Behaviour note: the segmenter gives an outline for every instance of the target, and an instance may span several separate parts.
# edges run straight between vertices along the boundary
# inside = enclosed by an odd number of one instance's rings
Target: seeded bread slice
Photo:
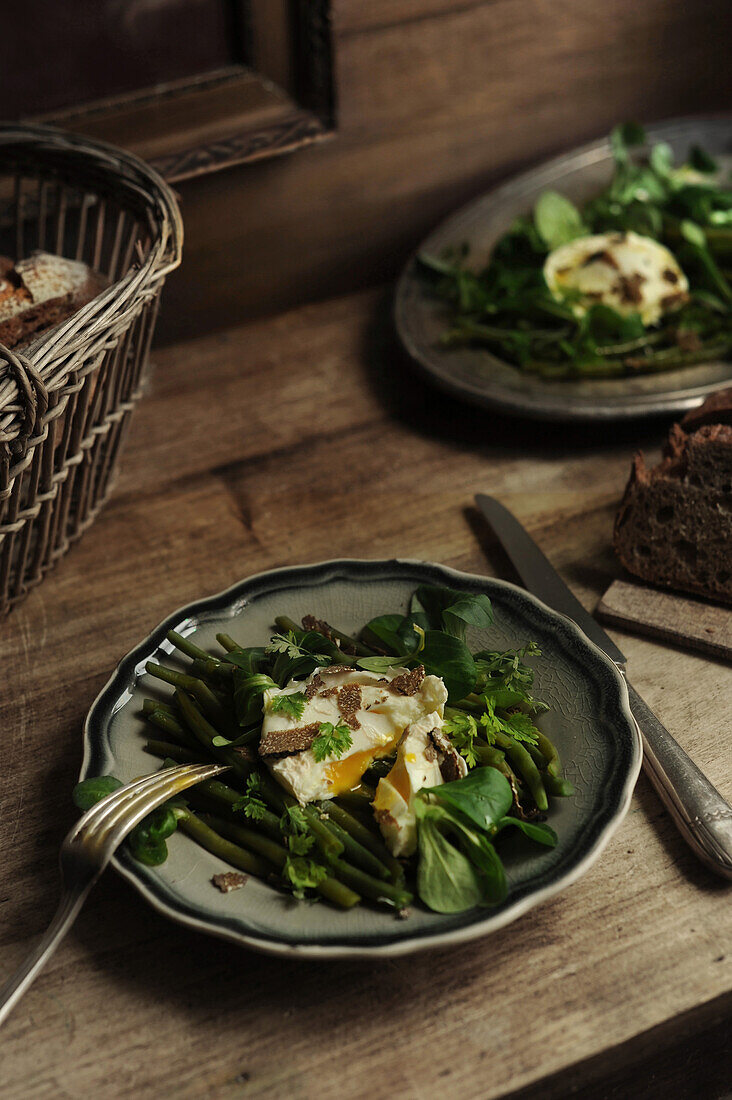
[[[646,581],[732,603],[732,388],[714,395],[698,409],[688,414],[681,423],[672,426],[661,463],[649,469],[641,452],[634,457],[630,478],[615,522],[614,543],[617,556],[628,571]]]

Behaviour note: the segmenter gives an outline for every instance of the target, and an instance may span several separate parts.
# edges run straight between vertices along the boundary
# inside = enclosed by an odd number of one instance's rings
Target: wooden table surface
[[[609,541],[612,519],[636,445],[657,446],[665,429],[659,424],[578,432],[496,419],[446,398],[424,385],[404,362],[390,333],[388,293],[380,291],[332,301],[158,352],[154,379],[135,416],[116,494],[93,527],[47,580],[0,626],[1,974],[12,971],[51,917],[57,898],[56,850],[74,817],[69,795],[80,766],[82,718],[116,661],[169,611],[260,569],[339,556],[410,556],[513,579],[503,555],[471,510],[472,494],[481,489],[500,496],[520,517],[589,609],[617,573]],[[182,928],[157,915],[110,870],[96,886],[75,926],[0,1035],[0,1082],[4,1099],[87,1097],[339,1097],[654,1096],[721,1096],[732,1069],[728,1041],[732,914],[727,887],[695,862],[642,776],[630,812],[597,863],[571,888],[485,941],[383,962],[319,963],[261,957]],[[730,666],[629,635],[618,635],[635,685],[674,735],[729,798]]]

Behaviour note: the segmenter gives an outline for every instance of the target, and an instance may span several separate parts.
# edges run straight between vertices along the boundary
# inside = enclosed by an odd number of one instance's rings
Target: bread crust
[[[641,451],[634,456],[629,479],[615,520],[613,538],[616,555],[629,572],[645,581],[732,603],[732,389],[716,396],[685,420],[671,427],[661,460],[655,467],[649,468]],[[709,422],[708,417],[722,415],[727,407],[730,411],[730,422]]]
[[[11,349],[24,347],[37,336],[67,319],[107,287],[109,281],[85,265],[43,252],[36,252],[31,257],[16,264],[6,256],[0,258],[0,343]],[[38,289],[40,286],[46,291],[42,295]]]

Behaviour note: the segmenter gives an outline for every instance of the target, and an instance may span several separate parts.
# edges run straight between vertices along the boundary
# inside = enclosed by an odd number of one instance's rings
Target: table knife
[[[475,497],[477,507],[492,529],[527,589],[555,610],[571,619],[615,664],[626,681],[631,711],[640,730],[643,746],[643,763],[648,776],[684,838],[701,861],[716,874],[732,879],[732,809],[657,718],[626,679],[625,656],[564,583],[537,545],[510,511],[497,500],[484,494]]]

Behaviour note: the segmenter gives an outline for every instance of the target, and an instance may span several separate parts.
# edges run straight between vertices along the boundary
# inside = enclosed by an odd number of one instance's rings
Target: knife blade
[[[561,579],[549,561],[512,513],[493,497],[478,493],[475,498],[477,506],[496,534],[503,548],[527,589],[553,608],[571,618],[593,642],[597,645],[617,664],[624,667],[626,660],[625,656]]]
[[[732,878],[732,809],[670,734],[626,679],[631,710],[643,742],[643,762],[645,770],[684,838],[701,861],[714,872],[727,878]],[[592,642],[606,653],[625,675],[625,656],[564,583],[546,557],[513,514],[497,500],[485,494],[476,494],[475,503],[493,531],[527,589],[555,610],[572,619]]]

